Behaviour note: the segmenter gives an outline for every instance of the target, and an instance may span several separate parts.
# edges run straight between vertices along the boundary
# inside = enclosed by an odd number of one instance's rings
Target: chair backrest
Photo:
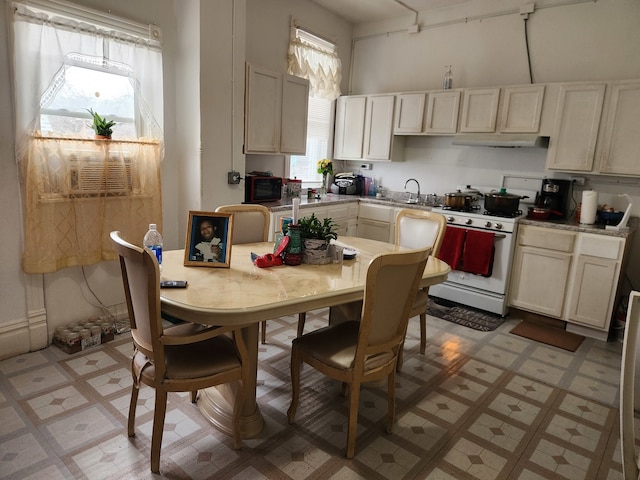
[[[640,472],[638,466],[638,449],[635,443],[635,420],[634,413],[635,401],[636,358],[640,329],[640,291],[632,291],[630,294],[626,320],[622,354],[620,389],[620,423],[623,476],[625,480],[636,480],[640,478]]]
[[[422,249],[386,253],[375,256],[368,267],[362,312],[358,345],[356,353],[356,367],[359,362],[364,362],[365,356],[392,350],[396,355],[404,339],[410,312],[413,305],[431,248],[427,247]]]
[[[160,276],[159,267],[155,254],[148,249],[136,246],[125,241],[119,231],[114,231],[109,234],[114,248],[119,256],[122,276],[130,323],[132,338],[138,349],[154,360],[155,365],[164,365],[164,355],[160,340],[163,333],[160,304]],[[161,379],[164,372],[158,372]],[[158,363],[158,355],[163,356]]]
[[[395,244],[409,248],[416,249],[422,248],[428,246],[432,248],[432,255],[438,255],[442,243],[446,226],[446,219],[444,215],[433,212],[415,209],[404,209],[397,213],[395,224]]]
[[[233,214],[232,244],[242,244],[268,241],[270,224],[270,213],[269,209],[261,205],[238,204],[236,205],[227,205],[218,207],[215,212]]]

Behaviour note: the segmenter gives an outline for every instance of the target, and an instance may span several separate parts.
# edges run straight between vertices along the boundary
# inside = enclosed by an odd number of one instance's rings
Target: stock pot
[[[506,188],[502,188],[498,191],[492,191],[484,195],[484,209],[492,213],[510,215],[515,214],[519,209],[519,203],[521,199],[528,198],[527,196],[523,196],[507,193]]]
[[[458,209],[462,210],[469,209],[473,201],[473,197],[471,194],[462,192],[458,190],[452,193],[447,193],[444,195],[445,199],[445,206],[454,209]]]

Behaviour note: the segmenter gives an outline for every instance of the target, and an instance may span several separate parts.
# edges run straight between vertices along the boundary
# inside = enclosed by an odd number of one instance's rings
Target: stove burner
[[[483,214],[489,216],[499,217],[504,218],[515,218],[519,217],[523,215],[523,213],[521,210],[517,210],[511,213],[505,213],[497,212],[499,213],[488,211],[484,211]]]
[[[461,208],[448,206],[443,206],[441,207],[444,211],[445,210],[470,213],[473,212],[479,212],[480,210],[480,206],[476,205],[476,206],[465,207]]]

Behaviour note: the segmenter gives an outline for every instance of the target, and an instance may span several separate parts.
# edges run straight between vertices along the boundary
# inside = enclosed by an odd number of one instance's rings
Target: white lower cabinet
[[[615,303],[625,249],[626,238],[580,232],[572,232],[522,224],[519,229],[512,271],[509,299],[509,304],[516,308],[560,319],[567,322],[567,330],[606,340]]]
[[[395,221],[395,216],[398,209],[390,206],[375,204],[360,203],[358,212],[357,233],[358,237],[391,243],[394,243],[395,231],[394,225]]]
[[[299,218],[309,217],[313,214],[321,220],[328,217],[332,219],[337,225],[337,229],[338,237],[343,236],[356,236],[357,228],[358,201],[334,205],[312,206],[301,207],[298,214]],[[271,212],[271,223],[270,240],[274,239],[276,234],[281,231],[281,218],[292,217],[292,209],[282,210],[284,211]]]
[[[575,239],[575,233],[528,226],[521,226],[518,233],[517,244],[514,256],[510,294],[510,306],[558,318],[562,317],[565,296],[569,279],[573,247]]]
[[[581,324],[591,327],[608,330],[615,302],[618,282],[624,249],[624,239],[582,233],[579,238],[575,256],[576,261],[573,276],[573,281],[568,304],[567,321]]]

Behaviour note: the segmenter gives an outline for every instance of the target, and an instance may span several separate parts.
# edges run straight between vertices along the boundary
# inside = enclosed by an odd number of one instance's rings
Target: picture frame
[[[233,224],[233,216],[229,213],[223,213],[199,211],[190,211],[186,236],[184,266],[195,266],[219,268],[230,268]]]

